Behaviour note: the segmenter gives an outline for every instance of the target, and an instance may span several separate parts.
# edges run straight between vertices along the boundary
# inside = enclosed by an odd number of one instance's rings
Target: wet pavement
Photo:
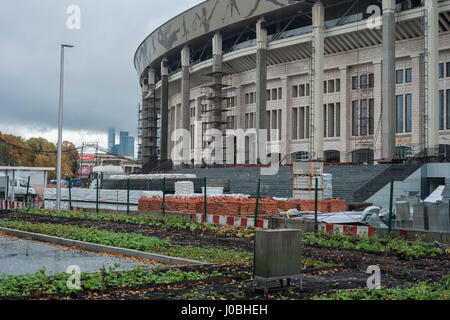
[[[14,275],[38,272],[44,265],[47,272],[61,273],[66,271],[67,267],[74,265],[80,266],[81,272],[96,272],[104,265],[106,269],[118,263],[121,266],[115,269],[120,270],[132,269],[136,264],[145,267],[150,267],[153,265],[136,262],[130,259],[111,256],[95,253],[65,248],[30,240],[26,240],[10,237],[4,237],[0,236],[0,274],[9,274]]]

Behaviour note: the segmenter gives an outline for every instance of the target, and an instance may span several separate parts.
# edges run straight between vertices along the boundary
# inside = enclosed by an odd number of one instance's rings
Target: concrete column
[[[313,59],[314,60],[313,67],[313,77],[314,81],[313,88],[313,95],[314,103],[312,107],[314,116],[313,121],[313,136],[311,137],[313,140],[313,153],[310,157],[314,160],[320,160],[324,159],[324,145],[323,96],[324,63],[324,7],[322,1],[317,1],[312,8],[313,44],[314,42]]]
[[[423,147],[425,134],[424,131],[424,86],[424,72],[423,55],[419,54],[411,57],[412,63],[412,81],[413,85],[412,96],[412,138],[411,142],[412,144],[413,152],[418,152],[419,148]]]
[[[213,117],[213,127],[220,130],[223,128],[221,124],[222,120],[222,80],[223,76],[222,69],[222,37],[220,33],[215,33],[212,41],[213,61],[212,75],[213,77],[213,94],[214,100],[213,109],[214,109],[212,113]]]
[[[187,45],[182,49],[181,54],[182,78],[181,83],[182,105],[182,129],[189,131],[190,127],[190,49]]]
[[[292,107],[288,104],[289,98],[293,94],[289,95],[288,86],[289,81],[286,75],[281,78],[281,85],[283,93],[282,99],[284,103],[282,103],[281,114],[281,123],[280,136],[281,138],[279,142],[280,144],[280,151],[282,159],[288,154],[288,148],[289,142],[291,138],[290,136],[292,131],[291,127],[292,123]]]
[[[161,162],[168,160],[168,133],[169,135],[168,128],[168,61],[166,57],[164,57],[161,63],[161,99],[160,103],[161,121],[161,125],[160,144],[161,142],[160,151],[160,156]]]
[[[198,97],[195,101],[196,108],[195,125],[195,132],[194,137],[195,141],[194,150],[194,164],[199,167],[202,163],[202,118],[201,111],[202,99]]]
[[[266,129],[266,112],[267,92],[266,94],[267,86],[267,33],[266,24],[264,19],[259,19],[256,25],[257,46],[256,59],[256,134],[257,132],[256,141],[256,145],[259,146],[260,136],[260,129]],[[259,151],[257,148],[257,154],[259,158]]]
[[[393,159],[395,155],[396,115],[395,81],[395,68],[396,64],[395,51],[396,39],[395,4],[396,0],[383,0],[382,4],[383,8],[383,64],[382,69],[383,85],[382,94],[383,98],[382,107],[381,150],[381,158],[386,159]]]
[[[374,84],[374,96],[373,94],[374,102],[374,136],[376,136],[377,130],[382,124],[380,122],[382,99],[382,92],[383,88],[382,75],[382,63],[381,59],[373,62],[373,70],[375,83]],[[382,158],[381,152],[382,144],[382,140],[378,137],[374,145],[374,159],[378,159]]]
[[[433,156],[437,155],[439,150],[439,108],[437,107],[439,103],[438,97],[439,93],[438,66],[439,62],[439,13],[437,5],[437,0],[425,0],[425,6],[427,17],[427,52],[426,65],[427,75],[425,80],[427,84],[424,88],[428,87],[427,94],[427,103],[425,104],[426,112],[428,113],[427,126],[427,141],[425,141],[426,146],[428,149],[428,155]]]
[[[351,160],[352,144],[351,140],[352,132],[352,116],[351,87],[351,77],[347,66],[343,66],[339,68],[340,74],[340,79],[341,83],[340,94],[340,106],[341,110],[340,119],[340,136],[341,142],[344,147],[341,153],[341,162],[350,162]]]
[[[222,94],[223,82],[223,68],[222,35],[218,32],[214,34],[212,41],[213,61],[212,73],[213,81],[213,100],[212,123],[212,127],[221,131],[224,136],[224,132],[222,106],[223,98]],[[223,150],[222,148],[223,156],[222,162],[225,160],[226,152],[226,142],[224,138],[222,140]]]

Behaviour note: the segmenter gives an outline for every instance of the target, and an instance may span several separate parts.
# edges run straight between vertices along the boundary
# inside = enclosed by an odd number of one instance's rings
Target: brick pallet
[[[235,216],[250,216],[254,215],[256,208],[256,199],[248,199],[244,198],[238,199],[231,197],[220,196],[216,197],[207,197],[207,210],[208,214],[215,214]],[[296,209],[300,211],[315,211],[315,204],[314,200],[276,200],[269,197],[259,199],[258,208],[258,215],[270,215],[279,213],[279,211],[287,211],[290,209]],[[169,211],[192,213],[204,213],[204,197],[189,198],[167,197],[165,209]],[[346,210],[346,204],[345,200],[337,199],[318,200],[318,212],[337,212]],[[138,211],[157,211],[162,210],[162,198],[158,197],[142,197],[138,203]]]

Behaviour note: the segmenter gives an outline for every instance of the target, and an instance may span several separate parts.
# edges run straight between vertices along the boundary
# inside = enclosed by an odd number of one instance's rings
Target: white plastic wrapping
[[[122,204],[126,205],[127,201],[127,190],[119,190],[99,189],[99,203]],[[96,201],[96,189],[78,189],[72,188],[71,195],[71,200],[74,201],[85,202],[89,202],[94,203],[94,208]],[[129,193],[129,203],[132,204],[137,205],[140,198],[144,196],[149,197],[157,196],[162,197],[162,191],[152,191],[130,190]],[[46,188],[44,194],[44,200],[56,200],[56,188]],[[69,189],[63,188],[61,191],[61,200],[65,201],[69,201]]]
[[[194,183],[191,181],[179,181],[175,183],[175,194],[178,195],[184,195],[193,194],[194,192]]]

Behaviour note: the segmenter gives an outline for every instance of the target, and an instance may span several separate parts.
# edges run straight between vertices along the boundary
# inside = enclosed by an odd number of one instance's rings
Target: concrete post
[[[427,66],[427,77],[426,81],[428,85],[427,100],[425,107],[428,114],[428,126],[427,135],[428,141],[425,141],[429,157],[430,156],[436,156],[439,151],[439,108],[437,107],[439,102],[439,84],[438,75],[439,53],[439,13],[437,5],[437,0],[425,0],[425,6],[427,17]]]
[[[161,118],[161,128],[160,141],[161,145],[160,148],[160,156],[161,162],[168,160],[168,133],[169,135],[168,128],[168,61],[166,57],[164,57],[161,63],[161,102],[160,106]]]
[[[184,130],[189,131],[190,123],[190,48],[186,45],[181,52],[182,77],[181,91],[182,97],[182,127]]]
[[[313,43],[314,41],[313,60],[314,60],[313,71],[314,82],[313,86],[314,104],[312,107],[314,108],[313,131],[313,149],[314,154],[311,155],[313,160],[320,160],[324,159],[324,145],[323,96],[324,61],[324,7],[322,2],[318,1],[314,5],[312,9]]]
[[[257,44],[256,61],[256,143],[257,161],[260,162],[259,156],[260,156],[259,148],[260,144],[260,129],[266,129],[266,119],[267,85],[267,32],[265,20],[263,18],[258,20],[256,27]]]
[[[381,157],[384,159],[393,159],[395,155],[396,119],[395,79],[395,69],[396,65],[395,48],[396,43],[395,8],[395,0],[383,0],[382,4],[383,8],[383,61],[382,72],[383,82],[382,97],[382,119],[381,138],[382,142],[381,149]]]

